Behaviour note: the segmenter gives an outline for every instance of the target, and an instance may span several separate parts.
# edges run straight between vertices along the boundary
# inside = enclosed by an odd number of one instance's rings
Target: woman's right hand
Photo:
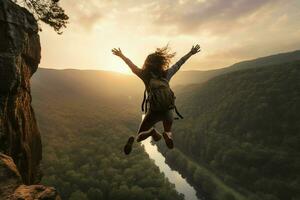
[[[201,46],[197,44],[195,47],[194,45],[190,51],[192,55],[193,55],[201,51],[200,47]]]

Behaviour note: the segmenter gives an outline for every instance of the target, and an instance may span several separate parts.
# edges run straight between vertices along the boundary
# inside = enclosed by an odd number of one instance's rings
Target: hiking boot
[[[173,149],[174,146],[172,137],[172,133],[170,132],[163,132],[163,136],[166,144],[169,149]]]
[[[153,140],[157,142],[158,141],[162,138],[161,134],[154,129],[151,131],[153,132],[152,135]]]
[[[127,142],[125,146],[124,147],[124,152],[126,155],[130,154],[130,153],[132,150],[132,146],[134,142],[134,137],[132,136],[130,137],[129,137]]]

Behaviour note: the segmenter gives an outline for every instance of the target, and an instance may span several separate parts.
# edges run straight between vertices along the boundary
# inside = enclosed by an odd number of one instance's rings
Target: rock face
[[[30,79],[33,74],[37,69],[41,56],[40,54],[41,50],[38,32],[38,26],[33,16],[26,9],[22,8],[9,0],[0,0],[0,152],[10,156],[16,165],[22,179],[23,183],[28,184],[36,183],[39,179],[39,164],[42,157],[42,149],[40,135],[33,110],[31,106]]]
[[[0,153],[0,200],[7,200],[61,200],[56,190],[52,187],[48,187],[41,185],[26,185],[22,184],[22,180],[16,166],[11,157]]]
[[[56,190],[52,187],[48,187],[41,185],[32,185],[28,186],[24,185],[20,185],[10,197],[9,195],[9,200],[61,200],[61,199]]]
[[[6,197],[13,193],[18,186],[22,184],[22,181],[19,173],[14,162],[13,161],[11,157],[5,155],[0,153],[0,179],[1,177],[0,186],[0,199],[3,199],[3,197]]]
[[[38,32],[38,26],[33,16],[25,9],[17,5],[10,0],[0,0],[0,200],[61,200],[54,188],[41,185],[31,185],[39,182],[40,178],[40,174],[39,165],[42,158],[42,148],[40,135],[33,110],[31,106],[30,79],[33,74],[37,69],[41,58],[40,54],[41,50]]]

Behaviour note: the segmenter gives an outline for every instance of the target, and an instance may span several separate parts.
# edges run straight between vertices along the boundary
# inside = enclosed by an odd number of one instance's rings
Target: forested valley
[[[33,81],[34,106],[43,140],[44,156],[42,166],[44,176],[41,183],[56,187],[62,198],[68,200],[98,200],[105,199],[116,200],[131,199],[140,200],[167,199],[182,200],[183,196],[177,193],[173,186],[159,170],[140,145],[135,145],[133,155],[125,156],[123,152],[123,146],[130,135],[135,134],[133,127],[137,127],[139,123],[136,109],[130,101],[130,97],[125,99],[122,95],[119,95],[121,102],[113,95],[96,95],[91,89],[87,90],[84,85],[77,82],[74,73],[82,73],[75,71],[60,72],[53,70],[45,70],[46,74],[40,73]],[[114,73],[109,77],[113,79]],[[114,93],[121,93],[121,90]]]
[[[166,149],[162,141],[158,146],[170,166],[180,172],[195,188],[209,199],[216,200],[294,200],[299,199],[300,175],[300,134],[300,61],[294,61],[298,54],[293,53],[291,62],[286,62],[291,55],[285,53],[286,59],[273,57],[240,63],[218,72],[180,72],[172,83],[177,99],[177,107],[184,116],[184,120],[175,121],[174,132],[175,149],[171,151]],[[129,135],[134,134],[140,122],[140,104],[142,100],[143,86],[136,77],[108,72],[71,70],[59,70],[39,69],[32,82],[33,103],[43,140],[44,151],[43,168],[43,184],[54,186],[58,189],[63,199],[77,200],[84,199],[183,199],[165,177],[139,144],[135,144],[133,153],[129,156],[123,155],[122,148]]]
[[[199,166],[204,166],[215,174],[225,183],[251,199],[281,200],[290,200],[299,199],[300,177],[300,115],[300,61],[290,63],[238,71],[216,77],[201,85],[195,85],[182,88],[178,93],[179,98],[178,104],[186,118],[176,123],[175,130],[176,151],[168,151],[161,145],[161,150],[167,158],[168,162],[187,176],[197,186],[209,192],[211,199],[225,199],[224,195],[228,193],[227,189],[210,175],[208,171]],[[239,199],[239,195],[233,194],[225,196],[230,199]]]

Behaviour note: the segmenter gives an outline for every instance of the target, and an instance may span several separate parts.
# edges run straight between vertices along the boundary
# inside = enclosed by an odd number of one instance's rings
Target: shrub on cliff
[[[61,29],[65,28],[69,18],[65,13],[64,9],[59,5],[59,0],[12,0],[16,3],[24,7],[32,13],[38,21],[41,21],[47,24],[53,28],[58,34],[62,33]]]

